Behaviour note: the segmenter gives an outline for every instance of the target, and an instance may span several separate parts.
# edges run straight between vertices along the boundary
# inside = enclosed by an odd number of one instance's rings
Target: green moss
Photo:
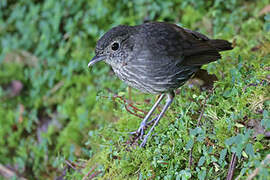
[[[99,179],[226,179],[232,153],[236,153],[238,157],[234,178],[246,179],[270,151],[269,142],[262,134],[253,138],[248,126],[250,120],[260,121],[263,126],[269,130],[270,105],[269,96],[270,92],[269,85],[270,47],[269,14],[259,15],[261,10],[270,2],[265,0],[259,2],[230,0],[226,1],[215,0],[207,2],[202,0],[162,1],[112,1],[84,0],[32,2],[33,1],[15,2],[3,0],[0,5],[0,138],[0,161],[2,165],[13,167],[23,176],[29,179],[51,179],[65,174],[65,179],[82,179],[87,173]],[[130,137],[129,132],[137,129],[141,119],[127,112],[123,101],[113,96],[117,94],[131,99],[135,106],[147,112],[156,99],[150,95],[133,90],[130,97],[126,86],[115,77],[109,67],[102,62],[89,71],[86,64],[94,54],[95,40],[111,27],[120,24],[136,25],[145,20],[170,21],[207,34],[213,38],[223,38],[236,43],[232,51],[224,52],[221,60],[203,67],[211,74],[215,74],[219,80],[214,84],[214,92],[210,93],[186,85],[181,88],[172,105],[155,130],[145,149],[126,146]],[[10,83],[14,80],[21,81],[23,88],[16,97],[10,97]],[[257,179],[266,179],[269,175],[269,167],[265,166]],[[200,127],[197,127],[197,123],[205,98],[207,98]],[[65,159],[78,165],[69,169]],[[193,164],[189,167],[189,156],[192,147]]]

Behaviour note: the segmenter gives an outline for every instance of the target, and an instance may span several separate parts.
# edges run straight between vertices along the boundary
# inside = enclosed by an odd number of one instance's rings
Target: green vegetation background
[[[262,160],[270,153],[270,143],[263,130],[270,131],[270,90],[269,86],[270,72],[270,18],[269,9],[262,11],[270,2],[266,0],[255,1],[233,0],[224,1],[220,0],[182,0],[176,1],[150,0],[146,1],[112,0],[48,0],[44,1],[32,0],[17,1],[1,0],[0,5],[0,164],[20,176],[30,179],[51,179],[55,178],[80,179],[84,177],[103,179],[226,179],[232,154],[237,156],[234,178],[246,179],[256,167],[261,167],[258,179],[266,179],[270,177],[269,165],[261,165]],[[204,67],[210,74],[215,74],[218,80],[212,93],[185,85],[180,90],[174,102],[164,118],[155,130],[156,136],[152,137],[144,149],[127,147],[128,133],[138,127],[141,119],[127,112],[123,100],[112,98],[116,94],[132,99],[140,109],[148,110],[154,102],[155,97],[132,90],[130,97],[125,85],[117,79],[107,65],[100,63],[90,70],[86,67],[88,62],[94,54],[95,43],[100,36],[112,27],[120,24],[137,25],[146,20],[166,21],[175,23],[206,34],[213,38],[223,38],[235,43],[236,47],[232,51],[223,53],[223,59]],[[200,126],[195,126],[202,110],[204,111]],[[189,154],[192,149],[193,163],[189,166]],[[260,134],[254,139],[254,133]]]

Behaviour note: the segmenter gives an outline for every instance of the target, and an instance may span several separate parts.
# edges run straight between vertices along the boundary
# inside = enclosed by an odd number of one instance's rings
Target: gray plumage
[[[104,35],[98,42],[96,48],[96,55],[103,55],[105,59],[106,63],[110,64],[116,75],[130,86],[145,92],[156,94],[170,91],[177,88],[182,85],[204,64],[206,64],[221,58],[219,51],[232,49],[230,43],[224,40],[212,40],[201,34],[190,30],[179,27],[173,24],[158,22],[153,22],[135,26],[125,26],[123,25],[113,28]],[[111,50],[111,45],[115,42],[119,43],[119,49],[115,51]]]
[[[88,65],[88,67],[99,61],[103,60],[111,66],[115,73],[119,78],[130,86],[145,92],[156,94],[161,94],[161,96],[148,113],[142,122],[139,128],[135,133],[139,135],[143,138],[145,129],[148,124],[147,122],[158,105],[164,97],[164,94],[167,94],[167,100],[163,109],[159,115],[151,121],[155,123],[144,138],[140,146],[145,146],[147,140],[154,128],[158,123],[165,112],[172,102],[174,97],[174,90],[182,85],[203,65],[215,61],[222,57],[218,52],[232,49],[231,43],[225,40],[211,39],[200,33],[171,24],[162,22],[151,22],[136,26],[128,26],[122,25],[113,28],[100,38],[97,43],[95,51],[96,55]]]

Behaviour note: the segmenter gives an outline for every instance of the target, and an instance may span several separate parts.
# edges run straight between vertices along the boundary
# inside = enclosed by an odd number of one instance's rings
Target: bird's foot
[[[150,134],[147,134],[144,138],[141,144],[140,145],[141,148],[145,146],[147,141]]]
[[[143,140],[143,138],[145,131],[157,118],[156,116],[155,118],[151,120],[151,121],[147,123],[143,122],[140,124],[140,126],[136,131],[130,132],[130,134],[135,135],[138,137],[140,137],[141,140]]]
[[[144,147],[145,146],[150,135],[153,129],[154,128],[151,128],[148,133],[148,135],[147,133],[143,139],[141,137],[142,143],[140,145],[140,147]],[[156,117],[149,122],[148,121],[147,126],[149,126],[153,124],[158,118],[158,116]]]
[[[135,135],[138,137],[140,137],[140,139],[142,139],[144,135],[144,132],[147,127],[148,126],[144,123],[141,123],[140,126],[136,131],[130,132],[130,134]]]

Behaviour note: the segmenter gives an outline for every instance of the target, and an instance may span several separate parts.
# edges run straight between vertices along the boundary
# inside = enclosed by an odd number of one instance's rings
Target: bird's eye
[[[111,47],[112,50],[114,51],[118,50],[120,45],[119,44],[118,42],[114,42]]]

